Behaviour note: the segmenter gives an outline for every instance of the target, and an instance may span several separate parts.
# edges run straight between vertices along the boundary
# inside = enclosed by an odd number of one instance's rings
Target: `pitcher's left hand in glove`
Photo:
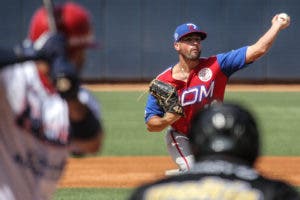
[[[150,83],[149,90],[150,94],[154,96],[157,100],[160,107],[161,106],[165,112],[169,112],[174,113],[179,115],[184,116],[184,110],[182,106],[180,104],[177,92],[175,87],[170,84],[166,83],[156,79],[155,79]]]

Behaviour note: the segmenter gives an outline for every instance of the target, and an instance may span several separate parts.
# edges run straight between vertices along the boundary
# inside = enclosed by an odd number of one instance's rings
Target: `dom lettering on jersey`
[[[213,95],[215,83],[214,80],[209,87],[210,88],[206,88],[205,85],[200,85],[184,90],[181,96],[182,106],[185,106],[194,104],[202,101],[204,97],[205,98],[210,97],[210,99]]]

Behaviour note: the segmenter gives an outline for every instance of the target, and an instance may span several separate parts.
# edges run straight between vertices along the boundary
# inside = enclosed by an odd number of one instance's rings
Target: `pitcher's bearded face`
[[[185,58],[191,60],[196,60],[200,57],[201,53],[201,38],[199,35],[195,34],[191,34],[189,35],[184,37],[180,39],[180,40],[178,43],[178,50],[179,54],[183,56]]]
[[[195,60],[199,59],[199,58],[201,54],[201,50],[196,48],[192,48],[190,49],[189,49],[185,51],[179,51],[180,54],[185,58],[191,60]]]

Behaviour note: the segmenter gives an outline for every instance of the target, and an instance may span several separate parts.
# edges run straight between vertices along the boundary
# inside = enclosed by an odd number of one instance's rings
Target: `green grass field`
[[[142,92],[96,92],[95,95],[101,103],[106,135],[103,148],[100,156],[108,156],[113,155],[117,156],[134,155],[168,155],[164,143],[163,133],[148,133],[145,128],[143,116],[146,98],[145,94],[139,101],[138,99]],[[300,138],[299,134],[300,104],[300,92],[226,92],[225,101],[231,101],[239,103],[247,107],[253,112],[257,119],[262,135],[262,155],[277,155],[300,156],[300,146],[298,142]],[[133,189],[87,189],[74,188],[70,189],[59,189],[55,195],[55,200],[97,200],[101,199],[106,200],[119,200],[126,199],[130,194]]]
[[[70,189],[60,189],[56,192],[55,196],[55,200],[121,200],[128,199],[132,191],[132,189],[113,189],[115,188],[108,189],[104,189],[98,188],[100,189],[91,188],[85,189],[87,188],[74,188]]]

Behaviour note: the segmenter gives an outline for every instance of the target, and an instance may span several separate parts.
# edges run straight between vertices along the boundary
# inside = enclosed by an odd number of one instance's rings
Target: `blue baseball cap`
[[[207,34],[205,32],[201,31],[200,27],[192,23],[184,23],[186,24],[179,25],[176,29],[174,33],[174,41],[177,42],[183,37],[191,33],[198,33],[203,41],[207,36]]]

